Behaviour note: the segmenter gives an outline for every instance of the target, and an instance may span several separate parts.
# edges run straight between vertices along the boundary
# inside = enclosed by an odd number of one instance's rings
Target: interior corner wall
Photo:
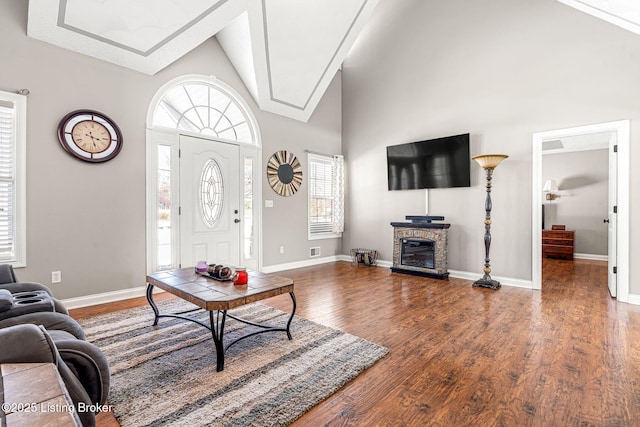
[[[146,163],[146,116],[150,101],[160,87],[173,78],[188,74],[214,75],[240,93],[255,113],[262,135],[262,174],[270,154],[284,148],[293,151],[303,162],[303,174],[307,171],[304,154],[306,149],[336,154],[341,152],[341,82],[338,74],[309,122],[303,123],[259,110],[215,38],[211,38],[193,51],[155,75],[150,76],[26,37],[27,1],[2,1],[0,5],[0,53],[3,63],[0,69],[0,90],[13,91],[23,88],[30,89],[27,110],[27,267],[16,270],[19,280],[40,282],[51,287],[57,297],[64,299],[122,290],[144,286],[146,273],[145,197]],[[274,208],[265,208],[263,222],[264,266],[309,259],[306,219],[307,213],[306,184],[298,194],[288,198],[277,197],[264,180],[263,198],[275,200]],[[124,142],[122,150],[116,158],[101,164],[91,164],[74,159],[61,148],[55,133],[60,119],[68,112],[83,108],[94,109],[110,116],[122,129]],[[321,246],[323,254],[332,255],[341,251],[341,239],[331,239],[311,246]],[[62,283],[51,284],[51,271],[62,271]],[[273,249],[285,245],[285,254]]]
[[[640,85],[636,84],[640,69],[640,36],[593,17],[554,0],[499,0],[465,1],[381,0],[363,33],[343,66],[343,146],[348,174],[348,221],[342,246],[376,248],[382,260],[392,260],[392,221],[402,220],[406,214],[424,214],[426,191],[387,191],[385,146],[469,132],[471,136],[471,155],[497,153],[510,155],[493,173],[491,261],[493,275],[524,280],[532,279],[532,133],[624,119],[631,120],[631,165],[640,161],[640,152],[634,148],[640,143]],[[484,172],[472,161],[472,187],[428,190],[430,214],[443,215],[451,225],[449,237],[449,269],[481,274],[484,257]],[[640,294],[639,228],[631,226],[630,294]],[[631,219],[640,207],[640,172],[631,169]]]
[[[550,230],[552,224],[565,225],[567,230],[574,230],[574,250],[575,254],[606,256],[608,251],[608,225],[602,221],[608,217],[608,183],[609,165],[607,148],[598,150],[580,151],[564,153],[546,154],[542,156],[542,182],[553,179],[559,187],[558,198],[544,203],[545,213],[545,228]]]

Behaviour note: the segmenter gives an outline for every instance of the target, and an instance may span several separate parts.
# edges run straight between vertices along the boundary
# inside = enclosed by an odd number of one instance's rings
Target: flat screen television
[[[403,190],[437,188],[470,187],[470,168],[469,133],[458,135],[397,145],[387,147],[388,190]]]

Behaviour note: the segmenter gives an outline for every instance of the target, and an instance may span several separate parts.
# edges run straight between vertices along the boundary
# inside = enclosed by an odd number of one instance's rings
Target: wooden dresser
[[[574,231],[566,230],[542,230],[542,253],[543,257],[560,258],[572,260],[574,252]]]

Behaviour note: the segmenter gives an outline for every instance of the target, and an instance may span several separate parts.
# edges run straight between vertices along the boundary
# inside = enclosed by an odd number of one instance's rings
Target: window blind
[[[309,230],[310,234],[331,233],[333,230],[333,185],[332,178],[333,174],[332,167],[332,158],[315,155],[309,155]]]

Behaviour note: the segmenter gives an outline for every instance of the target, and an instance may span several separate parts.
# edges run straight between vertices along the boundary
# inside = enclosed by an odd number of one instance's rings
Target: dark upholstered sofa
[[[52,296],[51,291],[42,284],[18,281],[10,266],[0,264],[0,363],[27,363],[46,362],[55,364],[76,407],[100,407],[106,404],[110,383],[110,376],[108,362],[100,349],[85,340],[85,334],[81,327],[68,313],[62,304]],[[95,426],[95,414],[90,412],[77,412],[84,426]],[[2,283],[3,279],[9,282]]]

